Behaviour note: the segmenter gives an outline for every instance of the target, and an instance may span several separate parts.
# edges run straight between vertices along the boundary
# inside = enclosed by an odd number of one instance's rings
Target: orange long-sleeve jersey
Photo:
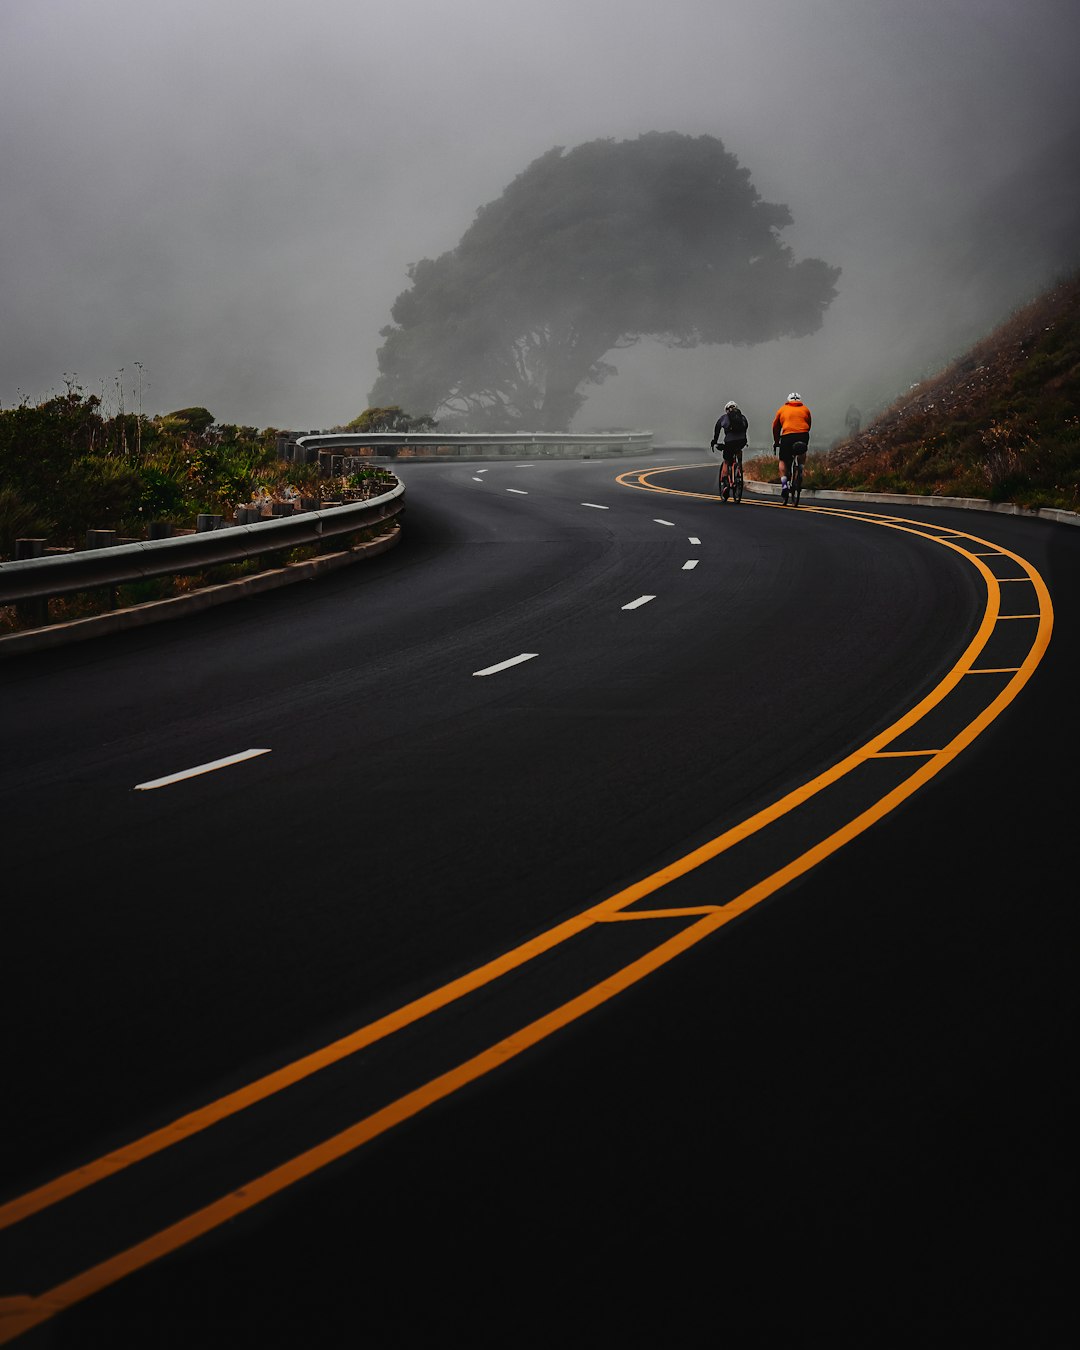
[[[811,412],[802,402],[788,400],[776,412],[772,426],[774,441],[784,434],[801,433],[808,434],[811,428]]]

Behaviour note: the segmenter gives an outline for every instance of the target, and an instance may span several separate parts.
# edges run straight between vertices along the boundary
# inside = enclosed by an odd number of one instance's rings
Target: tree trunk
[[[582,386],[589,383],[592,370],[614,343],[608,335],[603,336],[575,333],[570,339],[553,346],[549,356],[543,401],[540,410],[540,431],[568,431],[573,417],[585,401],[586,395],[581,392]]]
[[[583,396],[577,393],[578,386],[564,384],[553,386],[549,380],[540,411],[540,424],[537,429],[545,432],[568,431],[573,417],[584,401]]]

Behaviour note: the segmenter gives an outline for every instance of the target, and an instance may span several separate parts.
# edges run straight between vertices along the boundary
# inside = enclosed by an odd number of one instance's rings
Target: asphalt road
[[[1072,724],[1080,626],[1080,530],[983,512],[719,502],[701,457],[659,453],[654,460],[407,466],[404,541],[390,553],[331,576],[186,619],[9,662],[0,669],[5,888],[3,962],[5,1098],[0,1186],[0,1334],[28,1347],[583,1345],[955,1344],[979,1333],[1053,1347],[1075,1339],[1069,1236],[1075,1207],[1076,866],[1072,856]],[[159,780],[252,751],[263,752],[158,786]]]

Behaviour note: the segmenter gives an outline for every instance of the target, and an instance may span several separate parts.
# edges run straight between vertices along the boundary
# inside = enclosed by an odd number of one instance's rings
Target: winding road
[[[403,542],[369,563],[190,618],[9,661],[0,669],[5,890],[3,955],[5,1104],[0,1189],[0,1343],[65,1347],[660,1345],[954,1344],[981,1332],[1054,1347],[1074,1339],[1069,1234],[1075,1205],[1076,865],[1071,855],[1072,703],[1080,654],[1080,530],[998,513],[753,497],[722,504],[701,454],[658,451],[649,460],[408,464]]]

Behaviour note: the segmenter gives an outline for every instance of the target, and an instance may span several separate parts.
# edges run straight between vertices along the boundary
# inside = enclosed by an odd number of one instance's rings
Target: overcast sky
[[[735,397],[750,415],[752,447],[792,387],[817,411],[822,437],[839,434],[850,401],[870,412],[963,349],[1077,257],[1078,0],[428,0],[0,0],[0,407],[50,396],[72,375],[88,391],[150,413],[203,404],[221,421],[304,430],[347,422],[367,405],[382,328],[411,263],[453,248],[479,208],[549,147],[660,130],[716,136],[739,159],[764,199],[786,203],[795,221],[783,236],[796,252],[842,267],[838,296],[816,336],[753,347],[671,351],[649,343],[611,356],[621,373],[589,396],[574,429],[621,425],[705,443],[725,399]]]

